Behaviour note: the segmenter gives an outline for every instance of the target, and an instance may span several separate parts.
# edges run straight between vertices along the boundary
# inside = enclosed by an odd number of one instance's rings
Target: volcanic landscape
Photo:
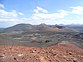
[[[0,62],[83,62],[83,29],[82,31],[83,26],[79,26],[77,25],[78,26],[65,25],[67,26],[63,25],[50,25],[42,24],[38,25],[24,24],[19,24],[6,28],[0,28]]]

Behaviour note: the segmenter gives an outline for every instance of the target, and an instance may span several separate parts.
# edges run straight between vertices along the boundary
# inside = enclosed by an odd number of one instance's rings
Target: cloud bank
[[[79,23],[79,24],[83,23],[83,17],[82,19],[83,11],[83,7],[82,6],[70,7],[71,10],[69,11],[63,9],[56,11],[58,12],[51,13],[47,10],[38,6],[34,9],[33,10],[33,14],[29,17],[23,17],[27,15],[22,13],[23,12],[19,12],[16,10],[6,11],[4,8],[6,7],[2,4],[0,4],[0,23],[10,23],[10,25],[20,23],[24,23],[28,22],[26,23],[37,24],[43,23],[50,24],[70,24],[75,23],[75,24]],[[76,18],[77,16],[78,18]],[[79,14],[79,17],[78,16]]]

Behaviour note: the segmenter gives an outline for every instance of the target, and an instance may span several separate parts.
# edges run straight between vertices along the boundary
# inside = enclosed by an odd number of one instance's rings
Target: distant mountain
[[[32,32],[39,31],[55,31],[59,28],[55,27],[56,28],[52,27],[51,27],[45,24],[36,25],[26,24],[18,24],[11,27],[7,27],[9,28],[4,29],[4,32],[14,32],[12,33],[16,32],[14,33],[18,32],[31,31],[29,32],[34,31]]]
[[[42,31],[55,31],[59,30],[59,28],[51,26],[45,24],[41,24],[36,26],[37,30]]]
[[[40,31],[38,32],[44,31],[48,31],[61,32],[76,32],[76,30],[74,29],[69,28],[68,25],[65,29],[65,26],[57,25],[50,25],[42,24],[38,25],[24,24],[18,24],[7,28],[2,31],[10,33],[13,32],[11,33],[16,33],[29,32],[35,32]]]
[[[33,26],[29,24],[17,24],[17,25],[10,27],[9,27],[5,29],[4,28],[4,32],[8,32],[17,31],[29,31],[34,30],[34,26]]]
[[[77,24],[72,24],[70,25],[66,25],[66,27],[78,29],[83,29],[83,25]]]
[[[6,28],[0,28],[0,32],[4,32],[2,31]]]
[[[78,30],[78,31],[83,32],[83,24],[71,24],[69,25],[64,25],[68,28]]]

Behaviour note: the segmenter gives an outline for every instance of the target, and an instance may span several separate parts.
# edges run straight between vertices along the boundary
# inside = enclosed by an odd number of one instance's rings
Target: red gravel
[[[83,50],[74,45],[70,44],[58,44],[60,45],[56,45],[44,48],[31,47],[17,46],[0,46],[0,62],[83,62]]]

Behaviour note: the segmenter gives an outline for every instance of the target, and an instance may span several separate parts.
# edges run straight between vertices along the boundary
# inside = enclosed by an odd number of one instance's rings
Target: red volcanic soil
[[[48,47],[43,48],[33,47],[18,46],[0,46],[0,62],[83,62],[83,50],[74,45],[70,44],[59,44],[57,45],[56,45]]]

